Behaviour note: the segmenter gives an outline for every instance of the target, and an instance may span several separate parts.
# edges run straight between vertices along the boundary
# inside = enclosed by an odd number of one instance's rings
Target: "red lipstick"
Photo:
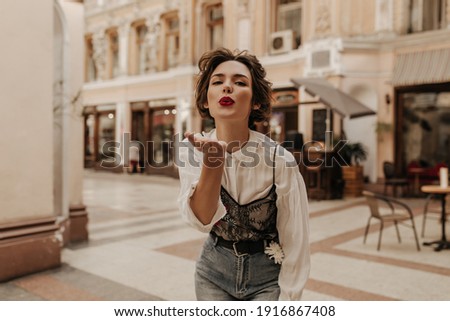
[[[227,96],[224,96],[226,97],[222,97],[219,101],[219,104],[223,106],[229,106],[233,104],[234,104],[234,100],[231,98]]]

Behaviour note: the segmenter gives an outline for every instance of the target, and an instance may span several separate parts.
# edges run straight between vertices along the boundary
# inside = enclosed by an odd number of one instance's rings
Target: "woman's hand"
[[[203,165],[199,179],[194,192],[191,197],[190,202],[191,209],[202,224],[210,224],[214,215],[217,210],[220,194],[221,183],[224,167],[227,143],[206,137],[195,137],[193,133],[186,131],[185,136],[194,147],[203,153]]]
[[[217,139],[213,139],[205,137],[195,137],[194,133],[190,132],[186,132],[185,136],[189,141],[195,148],[203,153],[203,165],[208,168],[219,168],[224,165],[225,157],[227,146],[226,142],[222,141],[218,141]]]

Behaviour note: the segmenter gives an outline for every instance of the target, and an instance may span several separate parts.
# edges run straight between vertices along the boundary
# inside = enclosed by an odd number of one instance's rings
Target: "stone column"
[[[62,224],[65,228],[63,232],[64,240],[65,244],[73,242],[86,241],[88,237],[87,225],[88,221],[88,214],[83,203],[82,191],[83,187],[84,155],[83,149],[84,145],[84,118],[82,114],[83,109],[81,92],[84,80],[83,69],[84,71],[84,60],[78,57],[83,57],[84,51],[84,39],[82,31],[84,28],[84,8],[82,3],[64,1],[62,5],[66,18],[70,45],[67,49],[68,64],[67,65],[68,92],[67,99],[67,139],[65,143],[64,156],[65,169],[64,176],[66,180],[68,204],[65,210],[68,214]]]
[[[93,58],[97,71],[97,80],[106,80],[106,53],[107,55],[106,48],[106,39],[104,30],[99,30],[93,34]]]
[[[392,33],[394,28],[394,13],[393,15],[394,5],[391,0],[378,0],[376,1],[375,24],[375,28],[376,32],[385,33]]]
[[[252,49],[250,38],[253,33],[250,14],[249,9],[250,3],[249,5],[249,0],[240,0],[238,3],[238,14],[239,14],[238,18],[237,39],[237,47],[240,50],[247,50],[251,51]]]
[[[393,29],[395,33],[400,35],[402,34],[406,34],[408,30],[409,24],[409,11],[408,4],[407,0],[395,0],[393,4],[394,17],[393,18]]]
[[[131,27],[130,29],[130,24],[126,21],[122,21],[119,25],[118,31],[119,37],[119,77],[123,77],[128,75],[128,71],[129,47],[129,38]]]
[[[121,155],[120,166],[124,166],[124,153],[129,151],[123,151],[124,141],[124,133],[126,132],[131,133],[131,129],[129,125],[130,123],[130,116],[131,116],[129,112],[130,106],[129,102],[123,101],[117,103],[116,108],[116,128],[115,141],[121,145],[119,150]]]
[[[179,65],[191,65],[192,57],[191,59],[192,43],[191,37],[193,37],[191,30],[191,26],[192,21],[190,16],[191,12],[190,8],[185,1],[180,8],[179,13],[179,22],[180,42]]]
[[[146,70],[151,73],[159,71],[158,47],[160,41],[159,40],[161,27],[159,19],[160,19],[159,14],[154,14],[146,20],[147,32],[145,40],[145,48],[147,57],[146,61],[147,67],[146,65]]]
[[[450,0],[447,0],[446,3],[446,17],[447,29],[450,29]]]
[[[52,0],[27,3],[27,10],[23,10],[23,1],[6,0],[1,3],[9,10],[0,10],[0,19],[5,30],[14,30],[14,33],[4,32],[0,34],[0,43],[15,43],[15,46],[5,46],[2,50],[2,58],[0,62],[0,87],[2,91],[0,98],[0,108],[5,111],[0,119],[0,149],[4,157],[0,157],[0,282],[24,275],[59,266],[61,261],[61,245],[53,205],[53,148],[52,144],[53,116],[52,100],[53,96],[53,36],[53,27],[55,4]],[[22,22],[18,28],[17,21]]]

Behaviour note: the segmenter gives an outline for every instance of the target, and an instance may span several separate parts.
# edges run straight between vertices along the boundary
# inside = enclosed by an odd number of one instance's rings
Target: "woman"
[[[196,90],[196,106],[202,116],[212,118],[216,128],[206,134],[185,133],[190,148],[180,148],[179,158],[181,162],[179,168],[181,188],[178,201],[182,215],[192,226],[209,234],[200,257],[196,265],[195,284],[197,300],[299,300],[308,276],[310,264],[308,236],[308,206],[305,186],[293,156],[264,135],[252,130],[255,121],[264,121],[270,113],[271,83],[265,79],[266,73],[256,57],[245,52],[234,53],[222,48],[204,54],[199,61],[200,72]]]

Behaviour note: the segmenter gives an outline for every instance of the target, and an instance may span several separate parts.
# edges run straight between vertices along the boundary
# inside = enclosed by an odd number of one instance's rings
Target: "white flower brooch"
[[[281,264],[284,258],[284,253],[281,247],[277,242],[271,241],[270,243],[265,249],[264,253],[268,255],[270,259],[273,259],[276,264]]]

